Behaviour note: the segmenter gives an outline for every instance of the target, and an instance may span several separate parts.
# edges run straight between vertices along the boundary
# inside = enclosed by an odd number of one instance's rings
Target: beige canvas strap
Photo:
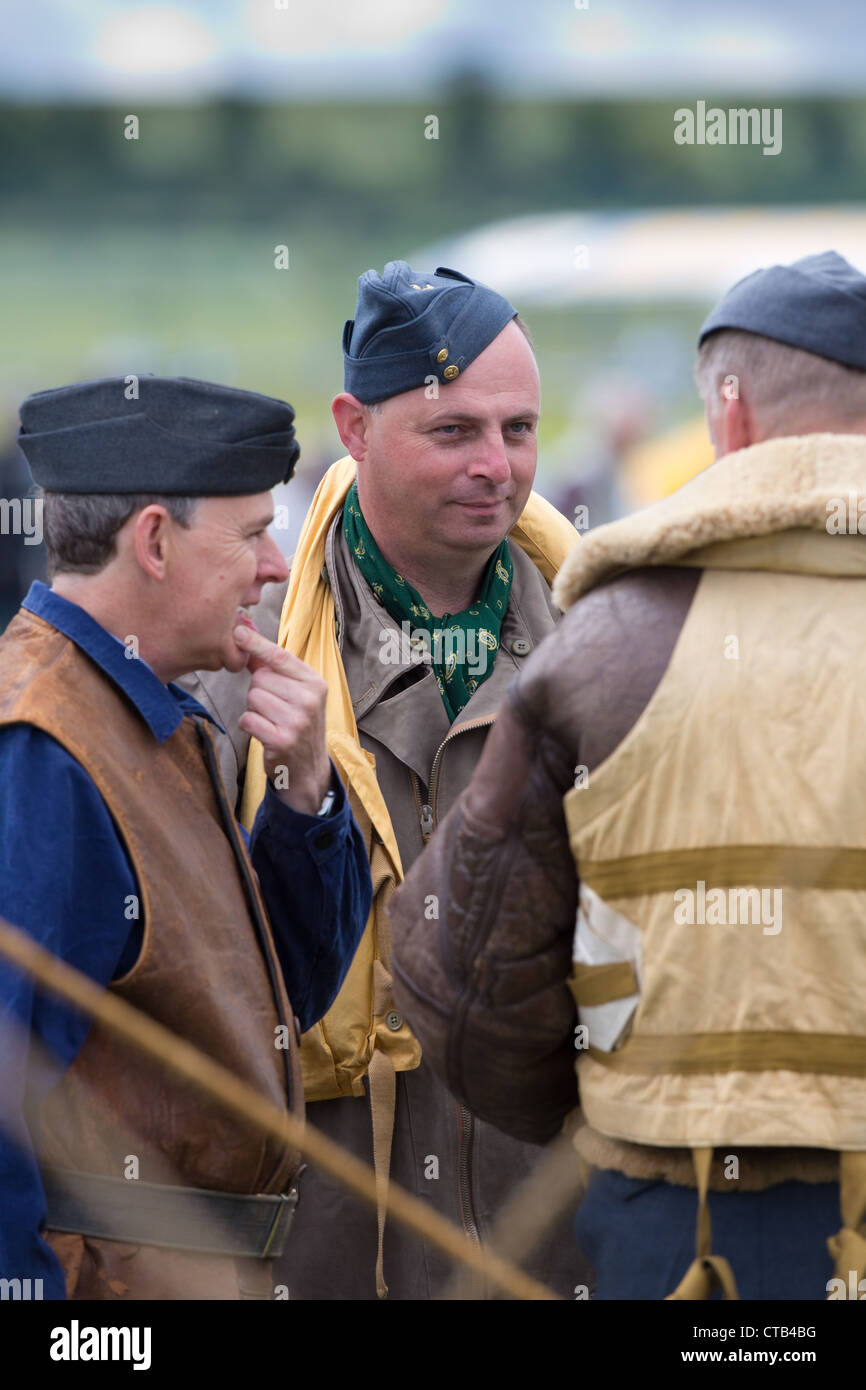
[[[639,987],[633,964],[629,960],[592,965],[575,962],[567,984],[578,1006],[584,1008],[593,1007],[636,994]]]
[[[729,1071],[757,1072],[771,1070],[859,1077],[866,1075],[866,1037],[835,1034],[747,1031],[741,1032],[631,1036],[618,1051],[607,1052],[590,1045],[588,1055],[610,1070],[655,1075],[690,1075]]]
[[[863,1229],[866,1218],[866,1152],[841,1152],[840,1157],[840,1200],[842,1227],[827,1243],[828,1250],[834,1261],[836,1279],[841,1279],[848,1290],[853,1285],[856,1290],[861,1280],[866,1276],[866,1234]],[[830,1293],[830,1299],[846,1295]]]
[[[376,1048],[370,1062],[368,1073],[373,1136],[374,1169],[376,1182],[378,1239],[376,1269],[376,1284],[378,1298],[385,1299],[389,1292],[384,1276],[383,1248],[396,1102],[396,1075],[390,1055]]]
[[[707,1301],[716,1288],[722,1289],[724,1300],[738,1300],[739,1296],[733,1272],[727,1260],[711,1254],[712,1239],[711,1220],[707,1198],[708,1185],[713,1154],[712,1147],[693,1148],[692,1155],[696,1175],[698,1194],[698,1211],[696,1241],[696,1258],[675,1290],[668,1296],[666,1301],[693,1300]]]
[[[708,845],[697,848],[657,851],[607,860],[582,860],[579,865],[580,878],[608,902],[655,893],[672,892],[686,883],[704,879],[709,887],[729,887],[742,885],[860,891],[866,889],[866,848],[780,844],[751,844],[747,845]]]

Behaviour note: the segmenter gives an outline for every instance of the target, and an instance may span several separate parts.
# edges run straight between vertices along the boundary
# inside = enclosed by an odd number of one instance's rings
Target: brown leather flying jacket
[[[575,1004],[568,986],[579,888],[562,805],[578,768],[599,769],[637,723],[664,677],[707,566],[750,568],[756,538],[771,536],[780,543],[772,571],[826,574],[829,542],[835,573],[866,574],[864,541],[830,534],[827,499],[836,483],[839,497],[866,476],[866,440],[820,435],[770,441],[728,457],[662,505],[587,537],[580,560],[586,581],[556,631],[531,655],[509,690],[473,778],[391,902],[395,999],[421,1041],[427,1061],[468,1108],[514,1136],[542,1143],[554,1135],[579,1101],[575,1071]],[[689,1150],[628,1143],[583,1126],[574,1143],[589,1162],[636,1177],[694,1185]],[[832,1181],[838,1176],[838,1155],[827,1148],[752,1148],[742,1152],[739,1187],[757,1189],[787,1180]],[[710,1186],[724,1189],[722,1157],[717,1155]]]

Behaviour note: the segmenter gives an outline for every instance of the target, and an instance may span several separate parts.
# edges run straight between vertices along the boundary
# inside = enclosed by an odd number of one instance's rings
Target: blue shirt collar
[[[40,581],[34,581],[22,604],[23,608],[49,623],[76,644],[103,672],[132,703],[159,742],[164,742],[175,732],[185,716],[199,716],[207,719],[223,732],[220,725],[200,703],[178,685],[163,683],[144,660],[131,654],[131,648],[107,631],[80,606],[60,596]]]

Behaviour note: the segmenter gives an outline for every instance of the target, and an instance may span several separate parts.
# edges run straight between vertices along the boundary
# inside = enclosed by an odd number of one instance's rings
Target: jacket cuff
[[[305,847],[317,862],[324,862],[341,849],[350,824],[350,806],[345,790],[332,761],[330,790],[335,794],[330,811],[325,815],[309,814],[298,811],[285,804],[271,784],[267,783],[265,796],[258,810],[252,836],[253,843],[266,828],[277,843],[287,850],[297,850]]]

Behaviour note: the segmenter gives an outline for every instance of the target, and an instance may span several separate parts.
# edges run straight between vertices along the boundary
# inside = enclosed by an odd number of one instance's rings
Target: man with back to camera
[[[375,1166],[383,1188],[389,1175],[454,1221],[474,1240],[485,1240],[507,1195],[538,1161],[539,1149],[501,1134],[455,1102],[424,1062],[417,1041],[393,1003],[385,906],[391,891],[468,781],[510,679],[560,617],[548,587],[577,534],[571,524],[533,491],[540,386],[534,353],[513,306],[495,291],[453,270],[417,271],[401,260],[360,276],[356,314],[344,329],[345,390],[333,400],[334,419],[349,456],[334,464],[320,485],[299,539],[280,627],[280,641],[328,679],[328,743],[366,837],[374,886],[373,912],[355,961],[333,1009],[302,1040],[301,1058],[311,1122]],[[293,1299],[428,1299],[443,1287],[450,1268],[438,1252],[367,1209],[321,1174],[308,1174],[317,1199],[299,1210],[291,1245],[277,1268]],[[529,1267],[567,1297],[588,1274],[567,1237],[546,1242]],[[231,678],[203,676],[196,684],[230,733],[236,725]],[[263,781],[253,748],[245,785],[246,818],[255,811]]]
[[[295,1037],[326,1011],[347,970],[368,914],[371,888],[364,844],[324,745],[324,682],[305,665],[258,634],[243,610],[288,571],[267,529],[274,515],[270,488],[291,475],[298,453],[291,406],[269,397],[188,379],[141,377],[87,382],[30,396],[22,405],[19,441],[44,495],[44,529],[52,588],[35,582],[0,643],[0,915],[234,1072],[284,1111],[304,1114]],[[0,1275],[41,1280],[44,1296],[107,1299],[270,1298],[273,1257],[285,1243],[296,1199],[300,1155],[251,1129],[26,979],[0,959],[3,1036],[0,1155],[4,1199],[0,1239]],[[253,672],[242,723],[264,741],[268,786],[251,837],[237,825],[216,762],[210,715],[172,682],[192,665]]]
[[[395,992],[434,1067],[463,1102],[508,1132],[548,1139],[579,1100],[586,1120],[573,1142],[595,1171],[577,1217],[578,1243],[597,1271],[597,1298],[706,1298],[716,1285],[748,1299],[863,1298],[866,1288],[866,832],[863,814],[866,647],[866,278],[833,251],[750,274],[726,294],[701,328],[697,376],[718,461],[676,493],[642,512],[591,533],[562,567],[554,592],[567,612],[554,642],[545,642],[513,683],[472,782],[393,902]],[[442,905],[432,932],[423,905],[432,893]],[[472,893],[480,874],[488,892]]]

